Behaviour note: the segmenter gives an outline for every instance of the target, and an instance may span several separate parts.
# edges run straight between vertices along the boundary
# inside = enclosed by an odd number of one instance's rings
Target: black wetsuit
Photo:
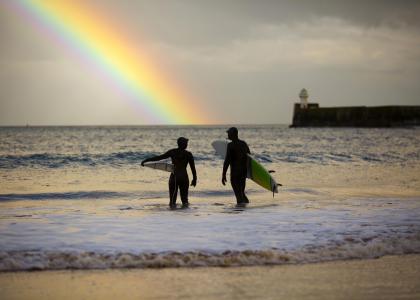
[[[176,204],[177,194],[178,189],[180,190],[180,194],[183,205],[188,205],[188,199],[189,179],[188,174],[186,168],[189,163],[194,177],[196,179],[196,172],[195,168],[194,159],[192,153],[186,150],[176,148],[168,151],[162,155],[157,157],[160,160],[164,159],[171,158],[172,162],[174,166],[174,172],[170,175],[169,182],[169,191],[170,205],[173,206]]]
[[[230,174],[231,184],[237,200],[237,204],[248,203],[250,202],[245,194],[245,190],[247,174],[247,154],[251,154],[248,145],[244,141],[237,139],[229,143],[227,147],[227,151],[224,163],[224,170],[227,170],[230,164]]]

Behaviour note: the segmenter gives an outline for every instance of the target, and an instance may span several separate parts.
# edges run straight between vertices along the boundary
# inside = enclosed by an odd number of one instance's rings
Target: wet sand
[[[406,255],[404,256],[388,256],[377,259],[340,261],[313,264],[272,266],[222,268],[141,269],[109,270],[13,272],[0,273],[0,291],[1,299],[420,299],[420,255]]]

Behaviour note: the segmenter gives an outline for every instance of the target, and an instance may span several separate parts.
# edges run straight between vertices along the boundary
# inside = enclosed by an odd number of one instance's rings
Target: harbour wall
[[[321,107],[316,103],[309,103],[307,108],[301,108],[301,103],[295,103],[293,117],[293,121],[290,127],[393,127],[420,126],[420,106],[381,106],[369,107],[365,106],[343,107]]]

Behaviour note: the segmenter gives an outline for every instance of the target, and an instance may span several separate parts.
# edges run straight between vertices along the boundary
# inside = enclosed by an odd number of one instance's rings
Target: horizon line
[[[71,125],[61,124],[48,124],[50,125],[45,124],[41,125],[22,124],[16,125],[18,124],[12,125],[0,125],[0,128],[15,127],[24,128],[47,127],[208,127],[231,126],[273,126],[282,125],[286,126],[291,125],[288,123],[220,123],[216,124],[75,124]]]

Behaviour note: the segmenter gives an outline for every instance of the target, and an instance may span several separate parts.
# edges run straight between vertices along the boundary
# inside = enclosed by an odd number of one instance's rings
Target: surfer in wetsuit
[[[245,141],[240,140],[238,137],[238,130],[236,127],[232,127],[227,130],[228,135],[228,139],[232,141],[227,145],[227,149],[223,167],[222,184],[225,185],[227,181],[226,176],[227,170],[230,165],[230,179],[233,190],[238,204],[245,204],[250,202],[245,194],[245,190],[247,174],[247,154],[251,154],[249,148]]]
[[[192,153],[186,150],[188,143],[188,139],[181,137],[177,141],[178,147],[170,150],[163,154],[155,157],[148,158],[142,161],[142,166],[144,166],[144,163],[152,161],[157,161],[169,158],[171,158],[174,169],[173,173],[171,173],[169,180],[169,189],[170,207],[176,207],[177,191],[180,190],[180,194],[182,203],[184,207],[189,205],[188,199],[189,179],[187,171],[187,165],[189,164],[192,172],[193,178],[190,185],[195,187],[197,182],[197,178],[194,160]]]

